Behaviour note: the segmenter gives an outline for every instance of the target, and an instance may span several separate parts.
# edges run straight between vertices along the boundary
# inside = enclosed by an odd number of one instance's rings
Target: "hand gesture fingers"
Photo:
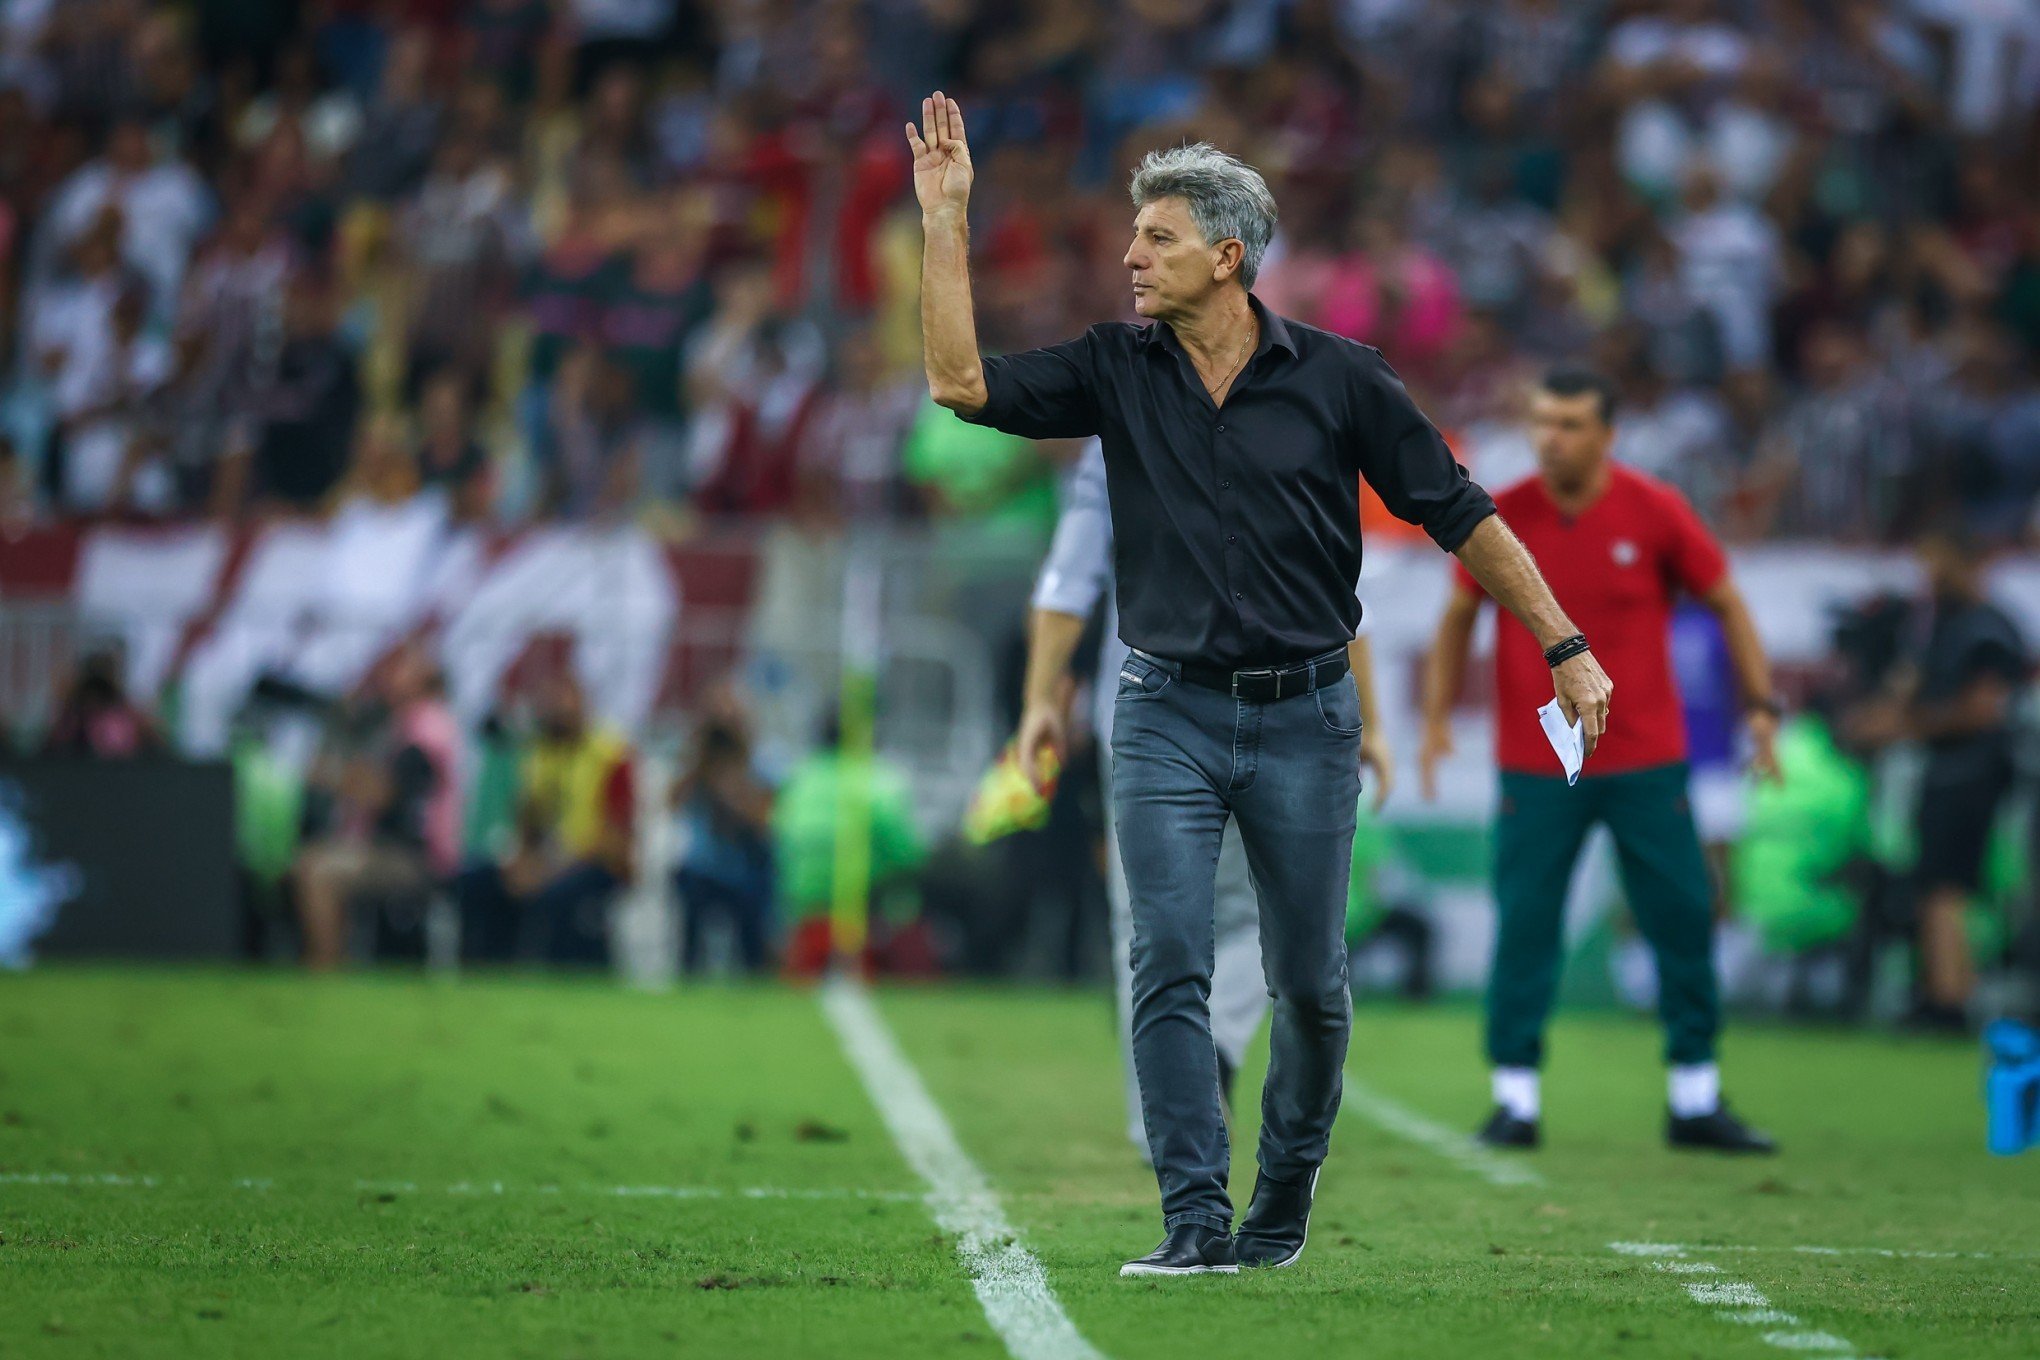
[[[939,90],[922,100],[920,125],[907,124],[904,131],[914,159],[913,168],[916,192],[924,211],[963,209],[968,201],[972,172],[960,105]]]

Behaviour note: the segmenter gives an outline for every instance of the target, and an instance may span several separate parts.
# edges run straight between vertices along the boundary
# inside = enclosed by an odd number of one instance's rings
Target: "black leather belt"
[[[1346,650],[1342,648],[1286,667],[1230,670],[1187,663],[1180,665],[1180,678],[1194,685],[1258,702],[1268,702],[1310,693],[1345,677],[1350,671]]]

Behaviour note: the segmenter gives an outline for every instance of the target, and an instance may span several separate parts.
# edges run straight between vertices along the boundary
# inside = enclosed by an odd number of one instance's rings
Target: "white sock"
[[[1534,1122],[1540,1118],[1540,1075],[1537,1069],[1525,1067],[1497,1067],[1492,1071],[1491,1083],[1493,1098],[1496,1103],[1517,1119]]]
[[[1706,1063],[1671,1066],[1668,1071],[1668,1101],[1672,1115],[1681,1118],[1695,1118],[1715,1113],[1720,1103],[1720,1075],[1717,1063]]]

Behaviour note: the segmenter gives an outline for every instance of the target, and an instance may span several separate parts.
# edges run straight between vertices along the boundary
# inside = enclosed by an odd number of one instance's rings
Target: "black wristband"
[[[1577,633],[1544,650],[1543,656],[1548,666],[1553,668],[1562,663],[1590,650],[1590,646],[1583,634]]]

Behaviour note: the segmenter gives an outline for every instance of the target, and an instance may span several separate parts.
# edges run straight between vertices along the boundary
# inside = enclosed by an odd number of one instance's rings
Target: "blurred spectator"
[[[916,505],[902,474],[900,449],[923,403],[925,388],[921,374],[890,371],[876,336],[867,327],[846,335],[838,344],[835,370],[821,395],[820,404],[798,452],[798,508],[809,524],[838,524],[851,519],[897,518],[911,514]]]
[[[420,400],[421,434],[418,461],[422,487],[445,495],[452,519],[468,523],[487,517],[493,488],[489,456],[472,434],[469,382],[457,369],[441,369],[425,382]]]
[[[78,170],[58,188],[47,212],[48,247],[59,252],[97,224],[108,208],[116,211],[122,224],[121,253],[125,262],[149,281],[154,308],[167,309],[176,298],[195,242],[210,223],[214,207],[211,193],[192,167],[175,157],[159,159],[151,147],[147,127],[136,118],[117,122],[107,136],[103,155]]]
[[[43,747],[45,754],[103,759],[125,759],[162,750],[163,742],[152,718],[127,694],[122,674],[123,665],[118,653],[104,650],[86,655],[48,730]]]
[[[567,354],[545,396],[537,455],[545,486],[545,504],[550,513],[580,520],[612,514],[629,506],[635,498],[643,451],[643,427],[634,402],[631,375],[594,345],[582,345]]]
[[[287,285],[294,271],[293,249],[286,235],[269,217],[269,205],[250,194],[233,201],[215,238],[201,251],[185,287],[174,334],[180,358],[168,415],[172,439],[172,458],[185,505],[198,505],[230,488],[218,476],[223,457],[251,452],[257,434],[255,400],[277,357]]]
[[[420,27],[397,32],[391,39],[384,60],[379,89],[362,114],[362,124],[347,166],[347,186],[354,195],[386,205],[410,193],[420,183],[431,160],[444,117],[443,106],[428,86],[431,51],[430,33]]]
[[[677,496],[685,492],[685,405],[683,378],[688,340],[711,312],[711,294],[704,272],[707,224],[702,204],[675,196],[648,213],[647,235],[609,271],[601,299],[600,337],[618,365],[630,374],[636,403],[643,416],[647,450],[646,489],[657,496]]]
[[[387,661],[374,697],[351,711],[339,726],[340,750],[328,750],[311,781],[325,796],[324,830],[302,847],[293,871],[307,965],[320,969],[335,967],[346,959],[350,913],[359,906],[403,904],[419,914],[435,883],[444,881],[457,865],[460,810],[456,729],[438,672],[418,646],[406,646]]]
[[[117,210],[108,210],[67,250],[66,267],[38,286],[23,339],[29,360],[55,393],[88,389],[108,343],[115,306],[122,294],[146,288],[145,280],[122,264],[119,254],[120,220]]]
[[[59,373],[54,394],[59,421],[60,504],[68,511],[91,514],[129,507],[158,511],[172,509],[173,487],[147,419],[159,392],[171,376],[172,354],[168,344],[145,330],[147,302],[140,288],[127,287],[116,296],[109,316],[81,309]]]
[[[490,369],[496,311],[507,302],[513,261],[522,243],[506,168],[488,158],[486,148],[469,136],[445,140],[435,154],[430,174],[397,215],[395,238],[409,291],[408,388],[414,395],[425,373],[449,363],[478,378]]]
[[[1671,221],[1667,230],[1678,256],[1680,276],[1686,290],[1713,319],[1724,363],[1729,369],[1761,366],[1769,362],[1770,311],[1783,271],[1782,248],[1775,225],[1748,204],[1724,197],[1716,171],[1703,165],[1688,173],[1682,198],[1682,212]]]
[[[269,375],[248,397],[248,412],[254,433],[251,495],[259,502],[300,510],[316,509],[340,481],[352,453],[361,393],[355,358],[337,333],[330,292],[321,282],[305,277],[291,284],[285,299],[282,340]]]
[[[766,320],[748,338],[747,353],[721,383],[710,389],[722,408],[722,447],[705,453],[711,470],[695,492],[696,503],[709,512],[758,515],[780,515],[792,507],[800,455],[820,403],[819,360],[814,336],[800,324],[775,318]]]
[[[273,87],[248,103],[236,123],[233,135],[242,148],[259,148],[283,128],[302,139],[306,155],[321,162],[337,162],[354,146],[362,127],[362,110],[352,91],[343,88],[323,88],[314,51],[308,43],[293,44],[281,56]]]
[[[1839,322],[1821,322],[1805,336],[1800,364],[1807,384],[1801,394],[1788,403],[1759,449],[1759,473],[1775,511],[1769,525],[1773,532],[1803,537],[1862,540],[1892,527],[1907,459],[1903,422],[1892,420],[1889,391],[1867,364],[1862,337]]]
[[[538,701],[537,728],[520,769],[516,839],[507,854],[466,871],[459,882],[463,957],[480,961],[507,961],[537,952],[554,964],[604,964],[610,956],[607,915],[611,899],[634,872],[635,818],[635,762],[623,736],[589,719],[583,689],[569,674],[548,681]]]
[[[838,718],[830,715],[818,746],[795,766],[781,790],[772,819],[780,908],[792,927],[785,949],[785,971],[794,976],[816,976],[830,964],[837,947],[831,916],[838,896],[837,876],[846,862],[838,849],[848,815],[861,819],[870,842],[863,858],[866,894],[858,904],[869,924],[864,962],[889,972],[923,973],[932,970],[934,960],[910,877],[925,862],[926,850],[914,819],[905,773],[882,757],[844,752]]]
[[[730,928],[742,969],[757,975],[769,965],[773,933],[774,866],[771,833],[774,792],[760,772],[753,751],[750,719],[734,689],[724,684],[706,696],[689,769],[675,781],[669,797],[680,823],[683,840],[674,879],[682,914],[681,968],[691,976],[703,970],[709,933],[718,922]]]
[[[1463,318],[1457,277],[1449,265],[1418,243],[1408,240],[1394,212],[1365,208],[1351,217],[1339,250],[1319,249],[1306,244],[1283,254],[1266,283],[1257,282],[1257,291],[1274,310],[1338,334],[1380,345],[1400,365],[1420,373],[1441,358],[1457,338]]]

